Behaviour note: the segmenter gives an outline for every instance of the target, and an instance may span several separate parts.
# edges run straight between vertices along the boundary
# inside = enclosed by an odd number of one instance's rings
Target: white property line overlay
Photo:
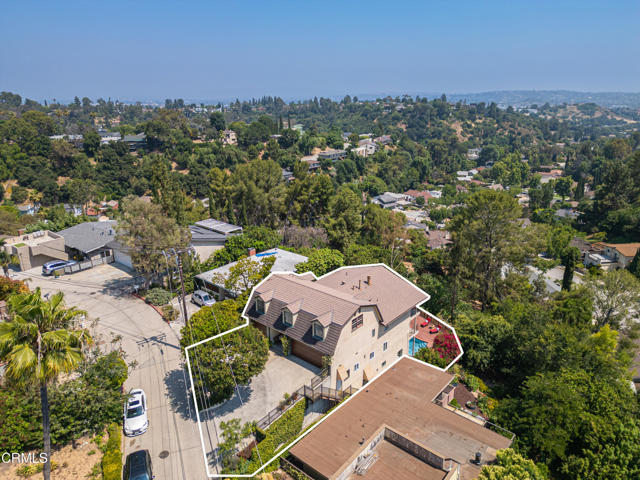
[[[219,334],[185,347],[185,354],[195,408],[205,467],[209,478],[253,478],[263,471],[266,467],[322,423],[334,412],[338,410],[363,390],[362,388],[345,400],[300,436],[292,441],[289,445],[282,447],[278,453],[254,473],[250,474],[211,474],[209,467],[199,411],[188,351],[195,347],[239,330],[250,325],[250,319],[246,314],[249,304],[248,300],[240,316],[247,321],[241,325]],[[293,275],[301,277],[311,274],[316,281],[327,275],[333,274],[338,271],[347,269],[380,266],[385,268],[419,291],[427,297],[421,304],[431,299],[430,295],[410,281],[383,263],[370,264],[340,267],[318,278],[313,272],[307,272],[300,274],[293,272],[272,272],[264,279],[252,288],[250,299],[256,290],[273,275]],[[405,357],[421,364],[426,364],[440,371],[445,372],[460,359],[464,352],[460,341],[454,328],[439,318],[421,307],[417,307],[418,310],[432,317],[445,326],[454,334],[460,353],[444,369],[415,358],[406,354],[399,357],[388,366],[384,368],[367,383],[372,383],[382,374],[389,370],[399,361]]]

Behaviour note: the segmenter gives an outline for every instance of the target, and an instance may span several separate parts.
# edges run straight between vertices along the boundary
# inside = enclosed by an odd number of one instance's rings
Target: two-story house
[[[319,278],[311,274],[273,273],[254,289],[243,314],[255,326],[274,342],[285,336],[289,339],[292,354],[320,367],[330,359],[330,374],[332,387],[340,390],[349,386],[359,387],[366,383],[398,357],[406,353],[411,332],[411,321],[418,315],[417,307],[429,299],[429,295],[382,263],[340,268]]]

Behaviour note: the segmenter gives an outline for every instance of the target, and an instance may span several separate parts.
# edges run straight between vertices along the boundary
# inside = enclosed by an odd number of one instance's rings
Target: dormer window
[[[282,312],[282,320],[285,325],[289,326],[293,326],[293,321],[294,321],[292,312],[285,308]]]
[[[322,340],[324,339],[324,327],[318,322],[314,322],[312,325],[312,335],[315,339]]]
[[[256,298],[255,306],[256,312],[259,314],[264,314],[265,312],[265,303],[263,299],[259,297]]]

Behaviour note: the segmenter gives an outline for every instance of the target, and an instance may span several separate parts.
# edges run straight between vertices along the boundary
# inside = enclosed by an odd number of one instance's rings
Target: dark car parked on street
[[[123,475],[123,480],[150,480],[155,477],[152,473],[151,460],[149,451],[145,449],[146,450],[140,450],[133,452],[127,456],[125,463]]]

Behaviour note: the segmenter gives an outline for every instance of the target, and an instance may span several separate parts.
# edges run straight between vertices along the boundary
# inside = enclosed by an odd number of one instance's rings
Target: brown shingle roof
[[[380,264],[349,267],[336,270],[320,278],[316,283],[344,293],[365,304],[375,304],[380,312],[383,324],[387,325],[409,309],[428,300],[430,297],[410,282],[394,272],[388,266]]]
[[[481,452],[483,462],[494,461],[496,450],[511,446],[510,440],[431,401],[449,384],[453,376],[421,362],[404,357],[350,399],[290,449],[290,453],[328,478],[342,470],[346,461],[362,448],[361,439],[371,437],[383,424],[420,443],[429,449],[452,458],[461,464],[461,473],[468,472],[461,478],[476,478],[481,468],[471,462],[476,452]]]
[[[640,247],[640,241],[635,243],[615,244],[604,244],[607,246],[615,249],[621,254],[626,257],[631,257],[635,256],[636,252]]]

